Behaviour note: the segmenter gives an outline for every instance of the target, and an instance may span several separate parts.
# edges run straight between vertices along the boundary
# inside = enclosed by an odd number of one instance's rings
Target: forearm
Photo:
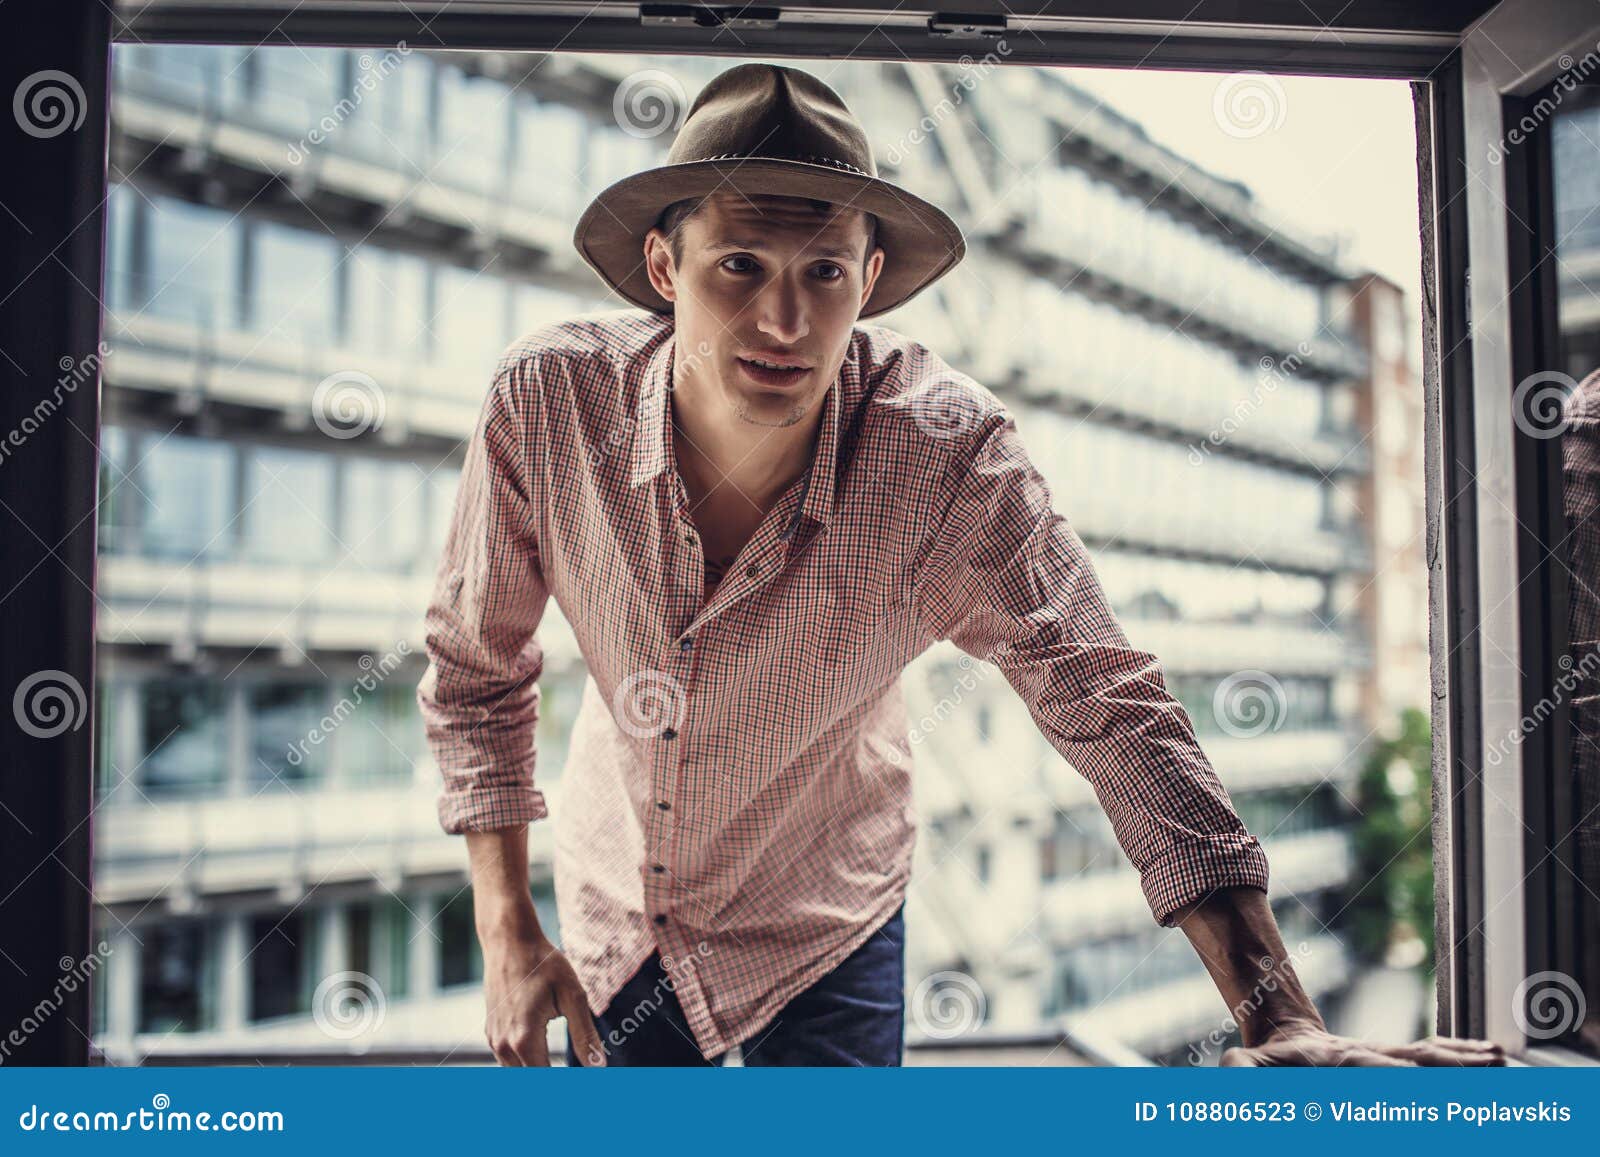
[[[529,889],[527,828],[524,824],[500,830],[465,832],[470,859],[476,931],[482,944],[506,935],[542,939],[543,935]]]
[[[1179,910],[1173,922],[1183,929],[1205,964],[1240,1029],[1243,1045],[1254,1046],[1281,1031],[1308,1027],[1326,1029],[1323,1020],[1301,984],[1287,953],[1265,892],[1255,887],[1228,887],[1215,890],[1210,895]]]

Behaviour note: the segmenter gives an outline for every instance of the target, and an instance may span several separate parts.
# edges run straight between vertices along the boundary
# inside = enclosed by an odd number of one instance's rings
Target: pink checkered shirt
[[[672,319],[627,309],[550,324],[510,345],[498,365],[468,452],[427,618],[428,667],[417,696],[443,780],[438,816],[446,833],[512,828],[548,815],[533,772],[543,652],[535,634],[551,595],[572,627],[589,671],[562,779],[554,872],[563,946],[598,1013],[654,950],[660,950],[699,1046],[709,1057],[747,1039],[869,937],[905,899],[915,835],[909,729],[899,673],[935,641],[946,639],[1002,671],[1053,746],[1092,784],[1161,924],[1185,903],[1224,885],[1268,886],[1267,857],[1239,819],[1152,655],[1129,646],[1079,541],[1025,453],[1012,417],[989,391],[918,343],[879,325],[858,322],[824,409],[811,469],[779,497],[708,602],[702,548],[675,463],[668,405],[676,340]]]

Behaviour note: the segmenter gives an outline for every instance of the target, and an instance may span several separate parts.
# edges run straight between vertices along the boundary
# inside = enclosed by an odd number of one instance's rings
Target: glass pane
[[[143,522],[140,535],[143,552],[153,556],[181,560],[227,557],[233,550],[233,447],[224,443],[179,436],[149,435],[141,443],[143,455],[134,471],[137,490],[142,496]]]
[[[194,1032],[209,1028],[204,990],[207,984],[206,958],[208,939],[204,922],[197,920],[162,924],[142,929],[139,953],[139,1006],[138,1031],[148,1033]]]
[[[343,517],[343,541],[350,558],[362,567],[379,570],[409,571],[418,563],[428,478],[416,463],[354,457],[345,462]]]
[[[263,222],[254,233],[253,278],[251,307],[252,329],[276,341],[313,347],[327,344],[333,338],[337,298],[335,273],[340,254],[339,245],[327,235]]]
[[[245,553],[252,559],[287,564],[314,563],[329,558],[333,547],[333,458],[317,452],[255,446],[247,455],[245,482]]]
[[[229,753],[225,688],[215,681],[197,677],[164,677],[143,682],[138,689],[141,729],[138,779],[145,794],[191,794],[212,792],[226,782]]]
[[[256,1021],[309,1012],[310,1006],[307,984],[313,972],[310,930],[316,923],[310,914],[297,910],[286,913],[254,917],[249,921],[250,957],[250,996],[249,1019]]]
[[[327,710],[327,683],[319,681],[300,683],[273,683],[250,688],[246,698],[252,737],[251,779],[262,786],[288,786],[320,778],[327,766],[326,742],[322,740],[321,722]]]
[[[354,709],[339,728],[341,778],[352,784],[410,781],[416,761],[425,754],[420,715],[415,707],[415,687],[383,684],[368,692],[361,692],[360,703],[355,702],[355,691],[349,694]]]
[[[149,224],[149,266],[141,280],[136,302],[147,313],[206,328],[234,328],[239,324],[237,272],[239,267],[239,242],[242,227],[236,215],[225,210],[184,202],[168,196],[153,196],[144,208]]]
[[[1555,815],[1571,817],[1572,831],[1553,832],[1553,838],[1571,848],[1575,880],[1561,882],[1576,909],[1570,913],[1575,934],[1573,976],[1558,972],[1530,997],[1526,1015],[1539,1041],[1558,1039],[1600,1058],[1600,89],[1587,84],[1558,95],[1561,107],[1551,127],[1561,367],[1519,382],[1517,420],[1524,430],[1542,438],[1559,437],[1567,534],[1562,544],[1568,605],[1567,651],[1551,695],[1569,705],[1571,789],[1556,800]]]

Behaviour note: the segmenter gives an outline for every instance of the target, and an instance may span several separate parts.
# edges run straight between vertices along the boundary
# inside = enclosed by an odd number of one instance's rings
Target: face
[[[652,228],[644,243],[651,283],[674,306],[676,338],[675,388],[686,387],[720,399],[738,419],[760,425],[781,426],[798,422],[820,401],[840,370],[853,327],[882,267],[885,252],[877,246],[864,264],[868,220],[862,210],[830,205],[820,214],[808,201],[789,197],[718,192],[681,226],[682,262],[675,262],[664,233]],[[798,367],[787,370],[763,368],[756,361]]]

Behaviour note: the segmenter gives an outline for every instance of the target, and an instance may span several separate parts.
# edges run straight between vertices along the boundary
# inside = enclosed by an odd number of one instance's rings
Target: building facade
[[[481,974],[463,844],[437,828],[438,784],[413,701],[424,660],[420,625],[462,458],[497,356],[516,335],[570,313],[620,307],[571,249],[571,222],[595,191],[662,158],[688,97],[729,60],[277,48],[118,45],[114,54],[113,173],[108,225],[98,687],[97,920],[113,951],[97,999],[97,1042],[112,1060],[211,1047],[482,1041]],[[1192,166],[1052,72],[985,62],[959,65],[847,62],[819,71],[870,127],[882,172],[947,206],[968,235],[969,257],[953,274],[880,322],[921,340],[1007,401],[1062,510],[1084,539],[1132,641],[1156,653],[1247,824],[1269,848],[1275,904],[1297,971],[1317,996],[1333,1002],[1351,973],[1329,898],[1348,881],[1349,784],[1365,741],[1397,699],[1426,697],[1426,663],[1383,684],[1376,627],[1420,596],[1408,587],[1387,612],[1372,603],[1422,550],[1374,536],[1374,365],[1369,282],[1345,267],[1335,246],[1265,215],[1244,188]],[[1181,931],[1158,929],[1088,785],[1050,748],[998,671],[936,647],[906,672],[922,826],[908,918],[911,1039],[1035,1033],[1063,1023],[1175,1062],[1217,1034],[1226,1010]],[[557,818],[566,733],[585,679],[581,655],[553,603],[545,620],[539,774]],[[554,937],[549,823],[531,827],[530,889]]]

